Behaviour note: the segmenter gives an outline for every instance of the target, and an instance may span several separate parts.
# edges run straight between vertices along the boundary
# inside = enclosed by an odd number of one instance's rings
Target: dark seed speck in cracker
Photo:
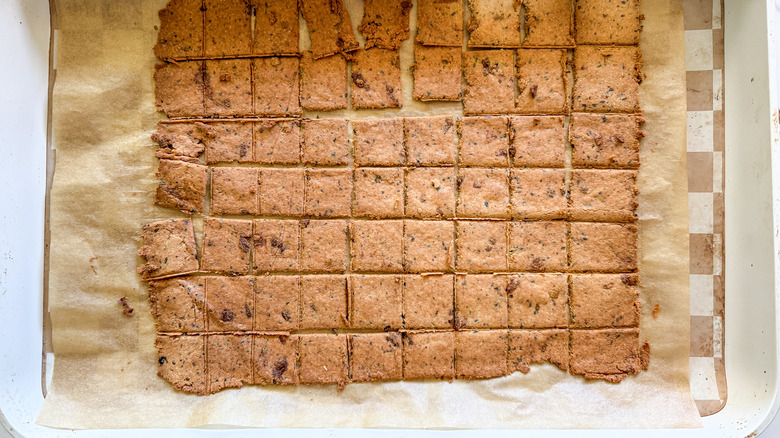
[[[251,63],[250,59],[226,59],[222,60],[205,60],[206,72],[206,79],[204,83],[205,115],[211,117],[247,116],[252,114],[252,98]]]
[[[409,39],[410,34],[409,30],[410,24],[410,13],[412,6],[412,0],[403,0],[399,2],[388,2],[384,0],[364,0],[364,14],[359,29],[366,41],[365,48],[376,47],[395,50],[399,49],[403,40]]]
[[[197,117],[205,115],[204,92],[204,84],[206,72],[204,61],[187,61],[175,63],[164,63],[155,65],[154,79],[155,85],[155,100],[157,110],[163,112],[169,117]]]
[[[425,117],[404,118],[405,141],[407,150],[407,161],[410,165],[423,166],[433,166],[454,165],[456,161],[455,124],[452,116],[433,116]]]
[[[197,124],[199,131],[203,131],[203,138],[202,142],[205,149],[205,160],[207,164],[235,162],[244,163],[253,161],[252,132],[252,124],[243,122],[219,122],[217,123],[203,123]]]
[[[571,330],[571,353],[570,372],[575,375],[582,375],[587,379],[600,379],[615,383],[620,382],[625,376],[638,373],[647,369],[649,358],[649,346],[646,342],[640,346],[639,335],[639,328],[629,329],[573,330]]]
[[[572,222],[571,226],[570,243],[570,270],[576,272],[630,272],[637,270],[638,248],[638,230],[636,224],[594,223],[584,223]]]
[[[354,109],[371,109],[400,108],[402,104],[400,59],[398,51],[376,48],[358,51],[352,64],[351,81],[351,88],[352,104]]]
[[[515,90],[514,57],[513,52],[509,50],[476,50],[463,53],[463,65],[465,84],[463,99],[465,114],[500,114],[513,112],[515,107]]]
[[[518,96],[516,100],[516,109],[522,113],[562,113],[567,111],[568,106],[566,66],[567,60],[566,50],[554,49],[518,49],[516,59]]]
[[[154,204],[161,206],[176,209],[186,213],[202,213],[205,207],[206,185],[208,177],[208,168],[203,165],[173,160],[160,160],[156,174],[159,182],[155,194]]]
[[[570,195],[570,219],[586,221],[605,221],[620,222],[637,220],[636,212],[638,205],[637,171],[631,170],[611,170],[580,169],[572,171],[572,177]]]
[[[640,11],[640,0],[575,0],[576,39],[578,44],[634,45],[639,43],[639,35],[642,27],[641,23],[642,15]]]
[[[510,222],[509,227],[509,268],[512,270],[538,272],[558,272],[565,271],[567,267],[567,244],[568,238],[567,223],[560,221],[542,221],[540,222]]]
[[[414,49],[415,62],[413,72],[413,99],[421,101],[459,101],[462,96],[461,90],[462,84],[462,57],[460,47],[432,47],[416,45]]]
[[[482,116],[478,117],[465,117],[457,123],[460,136],[459,161],[460,166],[493,167],[507,167],[509,163],[509,139],[508,118],[500,116]]]
[[[202,0],[171,0],[166,7],[159,11],[160,26],[154,50],[155,55],[160,59],[198,57],[203,55],[203,17]]]
[[[454,216],[456,199],[456,173],[453,167],[432,168],[409,168],[406,172],[406,213],[407,217],[424,218],[450,218]]]
[[[311,52],[303,52],[301,63],[301,82],[300,97],[301,105],[304,109],[314,111],[330,111],[347,108],[347,62],[344,56],[340,54],[319,59],[315,59]]]
[[[578,46],[574,51],[574,63],[573,110],[587,112],[616,112],[631,113],[640,111],[638,86],[641,81],[640,62],[640,53],[638,47],[628,46],[619,47],[609,46]]]
[[[514,0],[468,0],[468,6],[471,12],[471,17],[468,23],[469,38],[468,47],[519,47],[521,42],[520,3]]]
[[[354,158],[356,166],[399,166],[406,163],[406,153],[404,143],[404,127],[402,118],[390,118],[388,119],[367,119],[353,120],[352,124],[354,135]]]
[[[251,0],[254,11],[255,22],[254,27],[254,36],[252,48],[252,53],[256,55],[294,55],[298,53],[299,45],[299,16],[297,2],[285,0]]]
[[[298,2],[298,6],[309,30],[311,37],[311,48],[314,58],[318,59],[341,52],[350,52],[358,49],[359,45],[353,33],[349,15],[341,0],[326,1],[318,0],[302,0]]]
[[[299,336],[270,336],[258,335],[253,337],[253,359],[252,357],[254,383],[264,385],[297,385],[299,381],[298,369],[299,347]]]
[[[252,12],[249,0],[204,0],[203,7],[205,14],[205,56],[210,57],[231,57],[250,54],[252,42],[251,16]]]
[[[571,311],[571,327],[576,328],[638,327],[640,319],[640,307],[637,274],[582,274],[570,276],[571,286],[571,295],[570,299]]]
[[[295,164],[299,163],[301,158],[300,141],[300,120],[278,120],[266,119],[253,123],[254,135],[254,162],[265,164]]]
[[[409,272],[446,272],[452,270],[454,263],[454,221],[430,221],[408,220],[404,222],[404,271]]]
[[[458,180],[459,196],[457,210],[460,217],[477,218],[508,218],[510,213],[509,182],[509,173],[507,169],[493,168],[461,168]]]
[[[349,133],[348,120],[341,118],[329,118],[327,119],[305,119],[302,123],[302,155],[304,164],[317,165],[347,165],[350,153],[348,131]]]
[[[261,116],[296,116],[302,114],[299,102],[299,57],[269,57],[253,59],[253,84],[254,114]]]
[[[525,13],[524,21],[525,31],[525,38],[523,42],[523,47],[574,47],[574,24],[571,0],[522,0]]]
[[[574,167],[597,168],[623,168],[636,169],[640,166],[639,151],[640,147],[639,138],[643,136],[639,128],[642,118],[633,115],[572,113],[569,131],[569,139],[572,145],[572,163]]]
[[[305,176],[305,192],[306,196],[305,205],[305,214],[320,217],[348,217],[351,212],[351,201],[353,186],[352,169],[307,169]]]
[[[510,151],[512,167],[538,167],[563,168],[565,163],[566,135],[563,116],[510,116],[510,132],[511,142]]]
[[[415,41],[420,44],[430,46],[448,46],[461,48],[463,41],[463,5],[461,1],[443,0],[419,0],[417,6],[417,33]]]

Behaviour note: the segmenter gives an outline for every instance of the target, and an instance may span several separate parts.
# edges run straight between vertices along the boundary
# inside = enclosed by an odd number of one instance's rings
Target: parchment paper
[[[59,24],[53,111],[57,160],[51,196],[51,259],[49,299],[55,360],[52,383],[37,422],[61,428],[175,427],[210,425],[309,427],[476,428],[660,428],[701,426],[689,389],[688,372],[689,323],[685,91],[683,23],[680,2],[671,0],[643,0],[644,26],[641,43],[647,79],[641,88],[641,102],[647,120],[640,175],[640,260],[643,306],[641,331],[652,347],[649,369],[618,384],[582,380],[548,365],[533,367],[531,373],[481,381],[350,384],[341,392],[333,386],[247,387],[203,397],[178,393],[156,375],[155,331],[144,287],[135,271],[140,261],[136,256],[142,223],[178,214],[153,206],[155,158],[150,135],[161,116],[155,112],[152,77],[158,11],[167,0],[60,0],[56,3]],[[415,104],[395,113],[402,114],[421,110],[452,113],[453,105]],[[135,308],[135,317],[124,317],[117,300],[124,295]],[[360,2],[349,1],[355,25],[360,19]],[[405,101],[410,102],[411,84],[408,74],[404,81]],[[657,303],[662,311],[656,320],[650,314]],[[403,57],[402,67],[412,65],[409,56]],[[403,51],[411,49],[411,39],[405,42]]]

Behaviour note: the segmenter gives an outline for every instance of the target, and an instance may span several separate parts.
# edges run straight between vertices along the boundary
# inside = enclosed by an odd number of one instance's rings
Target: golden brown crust
[[[311,35],[311,48],[314,58],[318,59],[338,53],[357,50],[359,45],[352,31],[349,14],[342,4],[342,0],[298,0],[298,6],[305,20]]]
[[[202,213],[205,207],[206,187],[208,176],[208,167],[198,164],[172,160],[160,160],[156,174],[158,178],[158,186],[155,193],[154,203],[159,206],[176,209],[186,213]]]
[[[455,212],[456,194],[455,189],[456,185],[455,168],[442,167],[440,168],[411,168],[406,171],[406,217],[423,218],[452,218]]]
[[[171,0],[166,7],[159,11],[160,26],[157,41],[154,47],[154,52],[157,57],[162,59],[199,57],[203,55],[203,19],[202,0]]]
[[[640,53],[638,47],[588,46],[578,46],[574,51],[574,67],[573,110],[589,112],[621,112],[634,113],[639,111],[639,99],[638,86],[641,81],[640,62]]]
[[[572,4],[571,0],[521,0],[525,11],[524,24],[526,32],[522,47],[573,47],[575,43],[573,38],[574,26]]]
[[[310,50],[303,53],[301,64],[301,78],[300,99],[301,105],[304,109],[312,111],[330,111],[347,108],[347,62],[344,56],[340,54],[319,59],[315,59]]]
[[[521,39],[519,2],[512,0],[468,0],[468,6],[471,12],[471,17],[468,24],[469,38],[468,47],[494,47],[509,48],[520,47]]]
[[[347,222],[342,220],[303,220],[301,228],[301,266],[303,270],[312,271],[340,272],[347,269]]]
[[[451,0],[419,0],[417,7],[417,35],[415,41],[420,44],[430,46],[444,46],[461,47],[463,43],[463,6],[461,1]]]
[[[252,356],[253,372],[253,383],[264,385],[272,384],[277,385],[298,385],[299,379],[298,361],[299,357],[299,336],[253,336]]]
[[[155,340],[155,345],[157,349],[158,375],[169,382],[175,389],[185,392],[199,394],[208,394],[206,370],[205,336],[176,336],[158,335]]]
[[[299,18],[297,2],[286,0],[251,0],[254,11],[255,20],[252,53],[256,55],[294,55],[298,53],[299,45]]]
[[[250,54],[252,41],[251,21],[252,11],[249,0],[204,0],[203,7],[205,15],[205,39],[204,48],[205,56],[212,58],[230,57]]]
[[[507,218],[509,214],[509,173],[507,169],[491,168],[461,168],[457,183],[459,188],[458,213],[459,217],[470,218]]]
[[[187,274],[198,270],[198,260],[196,252],[195,234],[191,219],[169,219],[144,225],[141,238],[142,244],[138,251],[138,256],[145,259],[145,264],[139,267],[138,271],[144,281]]]
[[[639,167],[639,138],[643,135],[639,128],[642,118],[633,115],[572,113],[569,133],[569,139],[572,145],[572,163],[574,167],[615,168],[625,168],[634,169]]]
[[[468,115],[473,114],[500,114],[513,112],[515,107],[514,58],[512,51],[508,50],[476,50],[463,53],[463,65],[465,84],[463,95],[464,113]]]
[[[259,214],[258,181],[259,170],[255,168],[223,167],[216,167],[211,170],[211,213],[218,215],[232,214],[241,215]]]
[[[639,43],[639,35],[642,27],[641,25],[640,0],[575,0],[576,44],[634,45]]]
[[[201,269],[205,271],[235,274],[249,274],[250,262],[250,255],[252,243],[252,222],[248,220],[227,219],[208,217],[204,218],[203,244],[201,260]]]
[[[435,378],[452,380],[455,376],[454,351],[455,332],[408,332],[403,334],[403,355],[404,359],[403,370],[403,379],[426,379]]]
[[[367,50],[361,50],[356,53],[352,66],[351,81],[352,104],[354,109],[373,109],[398,108],[402,107],[400,59],[399,53],[393,50],[374,48]]]
[[[366,41],[365,48],[375,47],[396,50],[400,48],[402,41],[409,38],[409,21],[412,4],[411,0],[403,0],[399,2],[389,2],[385,0],[364,0],[364,14],[359,29]]]
[[[306,169],[305,174],[305,214],[319,217],[348,217],[351,213],[351,199],[353,188],[353,182],[352,169]]]
[[[267,119],[253,123],[253,134],[254,152],[253,161],[262,164],[296,164],[300,162],[301,158],[300,139],[300,120],[277,120]]]
[[[479,379],[496,377],[506,375],[508,370],[507,363],[508,346],[507,339],[507,330],[491,330],[489,331],[460,331],[455,333],[455,365],[457,378]]]
[[[404,216],[404,168],[359,168],[354,171],[354,188],[353,217],[384,218],[400,218]]]
[[[522,168],[510,170],[510,193],[512,212],[513,217],[521,219],[562,219],[566,217],[568,192],[566,188],[566,179],[567,171],[563,169]]]
[[[544,114],[564,113],[568,110],[567,75],[567,59],[566,50],[554,49],[518,49],[516,57],[516,70],[518,94],[515,104],[519,113]]]
[[[462,56],[460,47],[429,47],[418,45],[414,47],[415,62],[413,69],[413,78],[414,82],[413,99],[423,101],[460,101],[462,94],[461,90],[462,74]]]
[[[351,275],[349,279],[350,301],[350,327],[358,329],[371,329],[388,331],[401,329],[403,322],[403,315],[402,292],[403,285],[400,275]]]

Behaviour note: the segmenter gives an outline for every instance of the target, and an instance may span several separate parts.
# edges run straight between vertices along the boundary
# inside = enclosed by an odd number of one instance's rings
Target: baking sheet
[[[345,390],[318,386],[290,388],[247,387],[202,397],[178,393],[156,375],[153,322],[146,299],[146,291],[135,272],[141,224],[177,214],[152,206],[155,178],[154,146],[149,137],[161,116],[154,109],[152,73],[155,60],[151,50],[156,38],[156,11],[164,6],[165,0],[124,1],[62,0],[57,3],[59,30],[53,114],[57,163],[51,195],[51,261],[49,298],[55,362],[52,384],[37,422],[44,425],[72,428],[166,427],[217,424],[242,426],[464,428],[564,428],[697,427],[701,422],[690,394],[688,376],[688,233],[685,160],[685,76],[683,63],[682,12],[677,1],[647,0],[642,4],[646,18],[641,42],[647,79],[640,92],[646,120],[640,178],[640,260],[643,308],[642,335],[652,346],[650,369],[618,384],[590,382],[563,373],[549,365],[534,367],[529,375],[518,374],[486,381],[402,382],[348,385]],[[125,295],[136,309],[134,318],[125,318],[116,300]],[[656,303],[662,311],[656,320],[650,315]],[[407,77],[404,97],[408,99],[410,90]],[[403,46],[409,51],[411,38]]]

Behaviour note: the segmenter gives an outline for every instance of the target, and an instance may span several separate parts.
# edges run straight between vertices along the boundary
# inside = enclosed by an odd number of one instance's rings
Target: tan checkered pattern
[[[724,124],[722,0],[683,0],[686,53],[687,87],[687,144],[689,191],[691,349],[690,354],[691,385],[692,393],[702,416],[714,414],[724,406],[727,396],[723,351],[724,323],[724,274],[723,270],[724,196]]]

